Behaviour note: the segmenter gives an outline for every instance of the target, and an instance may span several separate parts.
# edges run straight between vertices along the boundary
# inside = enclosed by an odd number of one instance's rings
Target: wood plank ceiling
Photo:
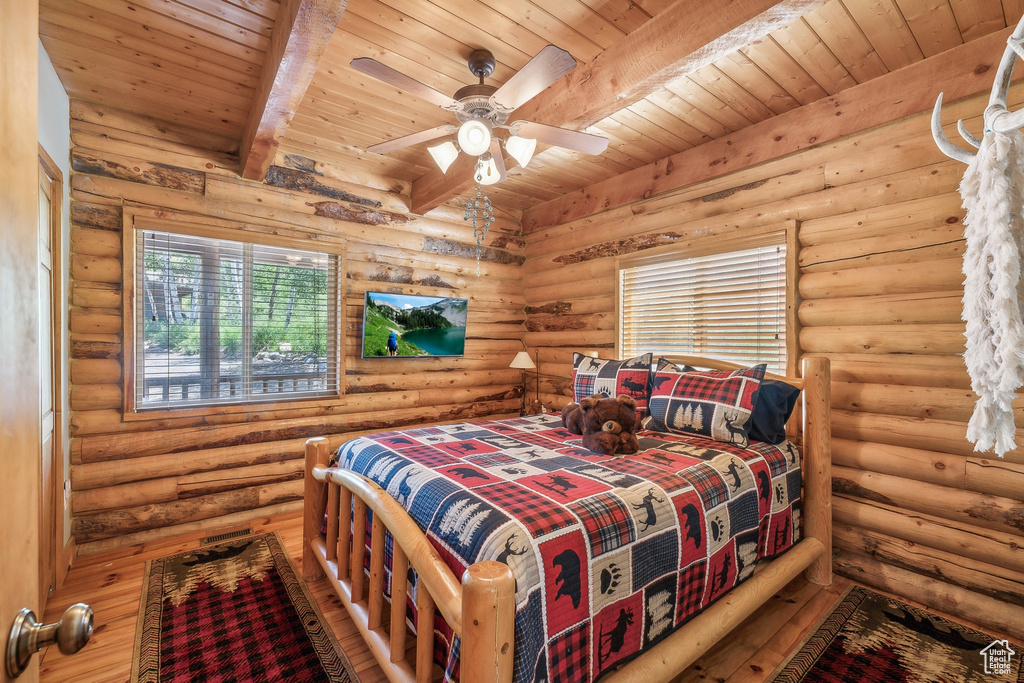
[[[584,130],[610,138],[606,153],[593,157],[552,147],[540,150],[527,169],[510,169],[508,180],[488,190],[496,205],[521,210],[717,138],[1017,23],[1024,9],[1022,0],[827,0],[775,31],[622,109]],[[379,156],[363,151],[373,143],[455,121],[450,113],[353,70],[347,65],[354,57],[372,57],[446,94],[475,81],[465,63],[471,50],[482,47],[493,51],[498,64],[488,83],[500,86],[548,43],[567,49],[582,66],[674,4],[667,0],[350,0],[311,84],[281,143],[281,153],[293,153],[410,182],[434,168],[425,144]],[[279,7],[277,0],[40,0],[40,35],[69,95],[217,133],[238,142],[245,127]]]

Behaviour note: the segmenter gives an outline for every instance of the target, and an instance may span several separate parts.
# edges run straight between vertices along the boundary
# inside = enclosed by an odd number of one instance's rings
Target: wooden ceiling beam
[[[348,0],[281,0],[258,84],[240,144],[240,173],[243,178],[262,180],[273,160],[280,143],[316,72],[321,59],[346,8]]]
[[[751,0],[743,3],[732,0],[678,0],[669,7],[598,55],[591,63],[581,66],[518,109],[512,116],[512,120],[524,119],[556,126],[581,130],[631,105],[667,84],[697,70],[789,23],[819,4],[823,0]],[[412,208],[413,213],[422,214],[473,187],[472,177],[453,166],[446,175],[436,168],[413,183]]]
[[[522,223],[524,233],[530,233],[663,194],[815,147],[830,143],[853,134],[931,110],[939,90],[945,91],[945,102],[952,102],[991,89],[992,77],[1012,29],[1007,28],[822,99],[763,121],[726,136],[583,188],[524,211]]]

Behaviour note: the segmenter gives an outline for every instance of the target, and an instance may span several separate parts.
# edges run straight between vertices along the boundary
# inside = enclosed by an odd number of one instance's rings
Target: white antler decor
[[[957,126],[961,136],[979,152],[973,154],[953,144],[945,135],[941,126],[942,93],[938,96],[931,122],[933,138],[943,154],[969,165],[959,188],[966,214],[964,220],[967,246],[962,267],[965,276],[962,319],[966,322],[966,351],[964,355],[973,390],[979,397],[968,426],[967,437],[979,452],[993,449],[1000,456],[1016,447],[1012,403],[1024,375],[1024,278],[1021,273],[1024,260],[1024,139],[1019,130],[1024,124],[1024,111],[1010,112],[1007,108],[1007,94],[1017,55],[1023,57],[1024,21],[1023,17],[1010,37],[997,71],[988,106],[984,113],[985,133],[980,140],[968,132],[960,120]]]

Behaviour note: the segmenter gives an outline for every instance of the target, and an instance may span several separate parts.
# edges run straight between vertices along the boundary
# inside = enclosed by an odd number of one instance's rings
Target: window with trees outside
[[[135,230],[135,308],[134,389],[135,409],[171,408],[337,396],[339,392],[339,256],[327,253],[145,229]]]
[[[787,278],[786,233],[780,232],[733,244],[729,251],[712,251],[724,248],[722,243],[684,252],[677,250],[619,259],[619,351],[622,357],[631,357],[647,352],[657,355],[695,355],[746,364],[766,363],[769,371],[785,375],[787,368]]]

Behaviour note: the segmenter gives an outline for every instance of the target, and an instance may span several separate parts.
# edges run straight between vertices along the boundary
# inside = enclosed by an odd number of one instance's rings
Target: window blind
[[[135,284],[136,323],[134,391],[137,409],[255,402],[337,395],[339,391],[338,314],[338,257],[324,253],[150,230],[137,230]]]
[[[657,260],[621,268],[619,272],[619,311],[620,349],[623,357],[632,357],[649,351],[658,354],[698,355],[745,364],[766,363],[771,371],[784,374],[786,367],[786,258],[784,237],[779,242],[728,252]]]

